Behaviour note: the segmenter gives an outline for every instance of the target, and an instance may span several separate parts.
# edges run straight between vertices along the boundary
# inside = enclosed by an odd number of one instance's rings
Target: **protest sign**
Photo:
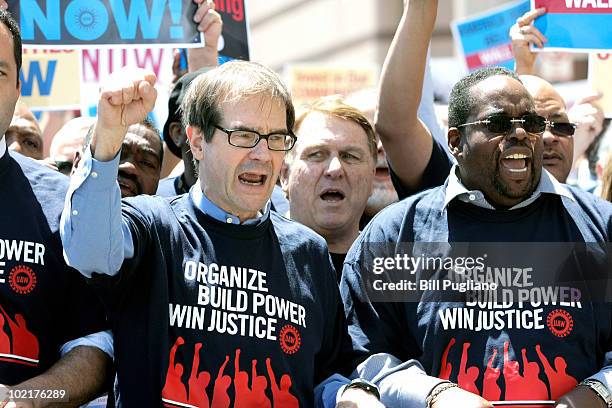
[[[602,107],[607,118],[612,118],[612,81],[609,79],[612,72],[612,53],[593,53],[589,55],[589,73],[588,77],[590,86],[594,89],[602,93],[603,97],[598,102]]]
[[[612,2],[608,0],[531,0],[532,8],[544,7],[548,10],[546,14],[536,19],[535,25],[548,40],[543,50],[562,50],[576,52],[586,52],[594,50],[612,50],[612,30],[610,26],[612,18]]]
[[[364,65],[360,67],[353,64],[344,66],[340,65],[316,64],[290,64],[285,69],[285,77],[292,95],[292,99],[296,107],[313,101],[321,97],[329,95],[338,94],[345,96],[356,91],[375,86],[377,82],[378,75],[376,67],[372,65]]]
[[[514,62],[509,34],[509,30],[519,17],[529,10],[529,0],[522,0],[517,2],[513,2],[464,19],[452,22],[451,27],[457,50],[463,55],[467,68],[471,71],[488,66],[502,66],[510,69],[514,69]]]
[[[221,55],[233,59],[249,60],[249,34],[245,0],[215,0],[215,9],[221,15],[223,22],[223,30],[218,48]]]
[[[24,46],[54,48],[84,48],[118,46],[126,47],[145,44],[149,47],[167,46],[196,47],[200,46],[200,35],[192,18],[197,6],[191,1],[171,0],[8,0],[9,9],[19,23]]]
[[[81,108],[81,115],[86,116],[95,116],[96,112],[100,87],[111,73],[124,66],[141,68],[152,71],[156,75],[157,79],[155,87],[158,93],[156,102],[153,112],[148,116],[157,128],[161,129],[167,117],[168,100],[172,79],[173,49],[147,48],[138,49],[131,48],[127,49],[104,49],[82,50]]]
[[[22,101],[32,109],[40,111],[78,109],[80,92],[80,53],[73,50],[32,50],[24,49],[22,68],[20,72],[21,94]]]

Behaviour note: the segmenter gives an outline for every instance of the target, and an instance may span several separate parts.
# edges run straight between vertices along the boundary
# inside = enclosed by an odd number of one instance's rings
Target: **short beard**
[[[527,198],[535,191],[536,185],[536,173],[535,175],[533,160],[531,160],[530,167],[531,173],[529,182],[527,186],[528,191],[525,192],[511,193],[507,185],[500,182],[501,178],[499,168],[500,170],[500,165],[498,165],[494,174],[493,177],[492,183],[496,191],[503,196],[509,198],[513,199],[522,198]]]

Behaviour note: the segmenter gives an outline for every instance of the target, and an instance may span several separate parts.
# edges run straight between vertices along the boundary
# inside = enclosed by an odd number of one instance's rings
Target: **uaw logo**
[[[17,265],[11,269],[9,276],[9,283],[12,290],[17,293],[23,295],[30,293],[35,288],[37,280],[36,276],[33,270],[27,266],[21,265]]]
[[[566,311],[561,309],[557,309],[552,311],[548,314],[547,321],[547,325],[552,334],[557,337],[561,338],[565,337],[569,335],[573,328],[573,319],[571,315]]]
[[[280,332],[279,339],[282,350],[287,354],[291,355],[296,353],[299,349],[301,345],[301,337],[298,331],[294,326],[290,325],[284,325]]]

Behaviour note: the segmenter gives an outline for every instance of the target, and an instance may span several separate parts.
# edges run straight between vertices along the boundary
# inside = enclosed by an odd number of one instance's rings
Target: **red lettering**
[[[84,81],[87,82],[99,82],[100,75],[99,74],[99,50],[92,50],[94,51],[86,50],[82,50],[82,66]],[[91,71],[93,74],[93,78],[89,78],[87,74]]]
[[[244,21],[244,0],[215,0],[215,8],[218,12],[227,14],[231,15],[232,19],[236,21]]]
[[[135,49],[135,57],[137,66],[141,68],[151,68],[158,78],[160,75],[160,70],[164,49],[156,49],[157,53],[157,59],[154,59],[153,50],[146,48],[144,56],[142,59],[138,49]]]

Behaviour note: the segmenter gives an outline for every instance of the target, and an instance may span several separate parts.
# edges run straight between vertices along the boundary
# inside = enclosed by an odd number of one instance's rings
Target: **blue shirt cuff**
[[[102,331],[100,332],[94,333],[77,339],[66,342],[60,349],[60,353],[62,357],[76,347],[81,346],[88,346],[98,348],[104,352],[112,359],[114,359],[114,344],[112,335],[110,331]]]

